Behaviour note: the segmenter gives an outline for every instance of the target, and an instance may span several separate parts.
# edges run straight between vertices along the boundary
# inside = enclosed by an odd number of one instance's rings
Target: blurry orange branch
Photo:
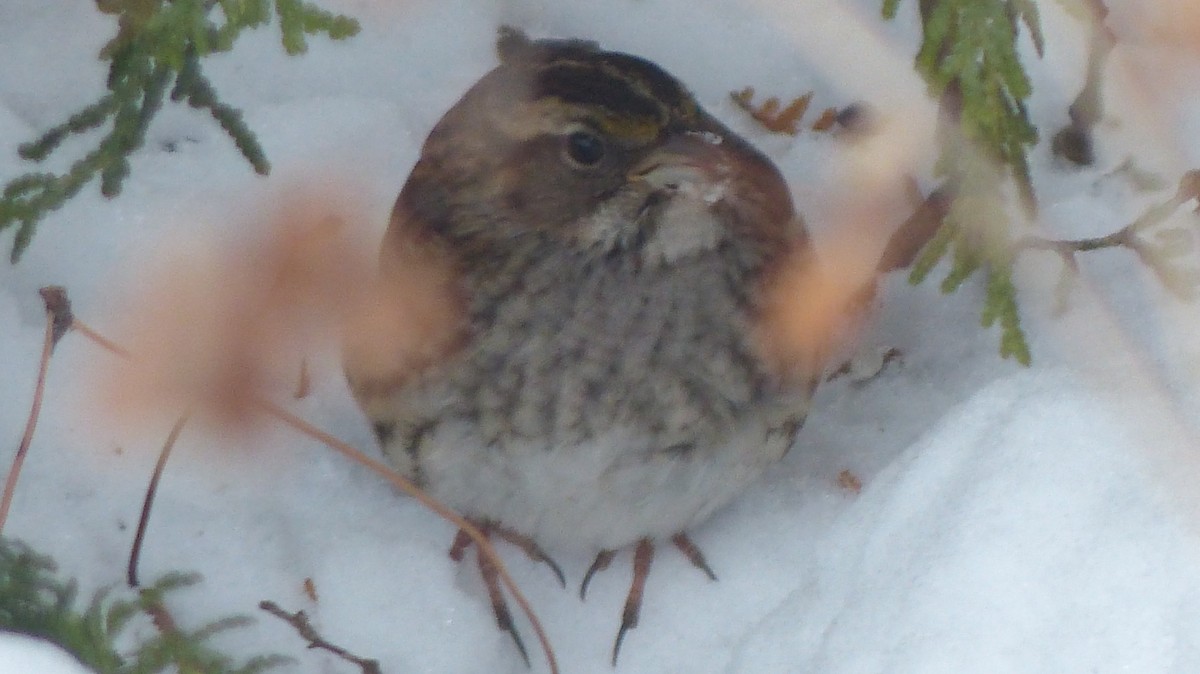
[[[531,623],[547,659],[551,672],[558,673],[555,656],[546,634],[527,600],[519,590],[491,544],[487,536],[468,520],[424,492],[414,484],[380,461],[371,458],[355,448],[269,401],[263,399],[259,403],[263,411],[304,434],[319,440],[344,456],[374,472],[460,529],[478,546],[479,552],[493,564],[500,578]]]
[[[941,226],[954,196],[950,187],[943,185],[932,192],[916,206],[914,212],[892,233],[876,267],[877,271],[882,274],[910,267],[920,252],[933,237]]]
[[[374,472],[458,528],[476,544],[480,553],[495,566],[498,576],[529,620],[543,649],[550,671],[554,674],[559,672],[555,655],[544,629],[529,603],[519,589],[485,534],[468,520],[424,492],[414,484],[381,462],[369,457],[353,447],[260,396],[251,401],[259,410],[300,432],[320,441],[344,456]],[[74,329],[112,353],[130,361],[136,356],[117,343],[106,338],[72,315],[65,290],[60,287],[48,287],[41,290],[47,311],[47,328],[37,383],[31,412],[22,441],[9,474],[0,508],[0,529],[6,516],[21,466],[33,436],[43,397],[46,372],[53,347],[68,329]],[[158,473],[185,421],[186,415],[176,423],[159,459]],[[133,566],[136,562],[136,552],[130,567],[131,583],[137,584]],[[148,516],[150,493],[143,509],[143,520]],[[139,542],[145,525],[144,521],[139,528]],[[151,493],[157,482],[155,478],[151,483]]]

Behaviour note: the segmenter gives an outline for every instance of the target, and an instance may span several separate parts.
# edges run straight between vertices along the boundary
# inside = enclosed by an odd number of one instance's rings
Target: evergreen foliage
[[[936,172],[946,180],[953,198],[941,228],[925,246],[912,269],[910,279],[919,284],[939,261],[949,254],[952,266],[941,287],[944,292],[952,292],[977,271],[982,270],[987,274],[987,297],[982,318],[984,327],[999,322],[1001,329],[1000,353],[1027,365],[1031,358],[1020,324],[1012,278],[1013,242],[1005,187],[1014,183],[1026,213],[1036,212],[1036,200],[1031,183],[1026,152],[1039,138],[1024,105],[1032,90],[1016,51],[1021,24],[1025,26],[1039,55],[1042,51],[1042,37],[1037,8],[1032,0],[919,0],[924,39],[914,62],[941,106],[940,155]],[[894,18],[900,0],[883,0],[884,18]]]
[[[197,582],[195,575],[169,574],[131,599],[109,599],[106,592],[99,592],[81,612],[76,606],[77,587],[74,582],[56,579],[54,562],[18,542],[0,538],[0,630],[24,634],[53,642],[74,655],[81,663],[99,674],[153,674],[174,666],[178,671],[193,674],[256,674],[288,660],[279,656],[261,656],[239,665],[206,643],[214,633],[246,624],[247,619],[238,617],[222,619],[193,631],[182,631],[173,623],[163,604],[164,596],[173,590]],[[158,629],[155,636],[137,643],[130,656],[122,655],[116,644],[139,611],[149,615]]]
[[[245,124],[240,111],[221,101],[200,65],[209,54],[230,50],[243,31],[264,25],[275,16],[285,52],[295,55],[307,50],[307,35],[323,34],[335,40],[355,35],[360,27],[354,19],[330,13],[302,0],[96,0],[98,10],[117,17],[118,33],[101,49],[100,58],[108,62],[107,94],[34,140],[19,147],[19,155],[30,161],[44,161],[66,138],[108,125],[108,132],[94,149],[73,164],[65,174],[27,173],[11,181],[0,194],[0,231],[18,224],[10,256],[14,264],[26,249],[40,220],[78,193],[87,184],[99,176],[101,193],[110,198],[118,194],[129,171],[129,156],[142,146],[147,128],[166,98],[209,112],[258,174],[267,174],[270,166],[255,136]]]

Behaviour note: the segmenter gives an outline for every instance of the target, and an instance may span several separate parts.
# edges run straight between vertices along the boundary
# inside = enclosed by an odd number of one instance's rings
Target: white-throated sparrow
[[[635,577],[612,656],[636,617],[655,540],[670,539],[711,576],[698,551],[682,533],[727,503],[786,453],[803,421],[820,367],[814,353],[779,348],[769,289],[784,269],[807,261],[811,245],[774,164],[706,112],[676,79],[649,61],[577,40],[532,40],[506,27],[497,45],[502,63],[476,83],[437,123],[397,201],[381,252],[381,288],[394,287],[410,323],[404,336],[354,335],[345,360],[348,378],[391,463],[442,501],[544,559],[540,550],[574,545],[600,553],[587,575],[608,564],[613,550],[635,544]],[[495,606],[500,623],[517,637],[501,606]]]

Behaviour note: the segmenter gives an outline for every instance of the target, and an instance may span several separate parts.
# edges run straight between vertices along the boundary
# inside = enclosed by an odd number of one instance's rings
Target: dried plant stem
[[[139,586],[137,570],[145,534],[148,524],[150,513],[161,477],[172,450],[189,416],[185,413],[177,421],[170,432],[158,458],[147,489],[133,544],[131,550],[127,570],[127,583],[132,589]]]
[[[1200,198],[1200,173],[1190,170],[1181,180],[1177,193],[1164,203],[1150,208],[1135,220],[1115,231],[1103,236],[1069,240],[1056,240],[1030,235],[1018,239],[1013,246],[1014,252],[1019,253],[1025,250],[1044,250],[1056,253],[1072,272],[1078,272],[1079,266],[1075,254],[1109,248],[1124,247],[1134,252],[1142,262],[1154,272],[1164,284],[1170,287],[1171,280],[1168,272],[1139,233],[1163,222],[1187,202]]]
[[[30,412],[23,435],[6,479],[3,494],[0,498],[0,532],[6,522],[21,470],[31,444],[38,420],[43,399],[48,368],[53,349],[71,321],[70,307],[64,291],[57,287],[47,287],[40,290],[45,304],[47,320],[42,352]]]
[[[1139,232],[1160,224],[1186,203],[1193,200],[1200,200],[1200,171],[1191,170],[1182,177],[1176,194],[1166,201],[1149,209],[1135,220],[1117,230],[1102,236],[1068,240],[1051,239],[1034,235],[1024,236],[1011,243],[1011,252],[1016,255],[1029,250],[1043,250],[1056,253],[1073,272],[1079,270],[1076,254],[1108,248],[1123,247],[1129,249],[1161,277],[1161,270],[1145,240],[1138,236]],[[949,185],[942,185],[920,201],[908,219],[892,234],[877,266],[879,274],[910,267],[917,255],[934,236],[945,218],[953,193]]]
[[[30,412],[21,441],[12,462],[4,487],[3,495],[0,499],[0,531],[3,530],[22,467],[33,437],[43,399],[45,380],[52,351],[53,319],[48,315],[42,354]]]
[[[520,591],[485,534],[468,520],[433,498],[385,464],[366,455],[355,448],[269,401],[260,400],[259,404],[265,412],[302,433],[319,440],[344,456],[371,470],[420,503],[457,527],[476,545],[479,552],[495,565],[498,576],[529,620],[541,645],[552,673],[557,674],[558,670],[556,659],[546,633],[527,600]]]
[[[1133,234],[1133,230],[1128,226],[1104,236],[1073,240],[1056,240],[1030,235],[1018,240],[1015,246],[1015,250],[1046,250],[1058,254],[1064,263],[1074,271],[1078,271],[1079,266],[1076,257],[1077,253],[1122,246],[1130,248],[1140,256],[1144,257],[1142,246]]]
[[[306,613],[302,610],[290,614],[272,601],[263,601],[259,603],[259,608],[277,617],[291,625],[301,637],[307,641],[309,648],[318,648],[330,652],[339,657],[360,667],[364,674],[383,674],[378,661],[359,657],[323,638],[311,624]]]
[[[544,652],[551,674],[559,673],[555,655],[544,629],[526,598],[520,591],[487,537],[480,529],[445,505],[428,495],[414,484],[378,460],[372,459],[355,448],[267,400],[261,398],[257,404],[264,412],[304,434],[320,441],[344,456],[368,468],[423,505],[464,532],[476,544],[478,551],[494,564],[500,579],[529,620]],[[132,359],[133,355],[121,346],[107,339],[77,319],[72,319],[70,326],[111,352],[127,359]]]
[[[106,350],[123,358],[131,359],[132,355],[129,351],[105,337],[77,319],[74,319],[71,325],[72,329],[82,334]]]

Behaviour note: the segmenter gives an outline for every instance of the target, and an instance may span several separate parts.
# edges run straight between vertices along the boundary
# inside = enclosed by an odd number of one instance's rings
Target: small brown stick
[[[0,498],[0,531],[4,527],[22,467],[31,444],[39,416],[44,394],[46,377],[51,356],[56,345],[72,322],[70,304],[63,288],[56,286],[46,286],[39,291],[43,299],[46,311],[47,320],[43,347],[30,411],[22,438],[12,462],[5,484],[3,494]]]
[[[264,399],[257,402],[260,409],[288,426],[325,444],[345,457],[369,469],[441,517],[462,530],[495,565],[500,580],[508,590],[529,620],[546,658],[551,674],[558,674],[557,660],[544,629],[526,598],[521,592],[485,535],[469,521],[426,493],[409,480],[379,461],[371,458],[344,442],[269,401]],[[133,358],[127,350],[104,338],[77,319],[73,319],[71,326],[110,351],[125,358]]]
[[[339,657],[360,667],[364,674],[383,674],[377,660],[361,658],[338,646],[324,639],[311,624],[306,613],[302,610],[292,613],[287,612],[273,602],[264,600],[259,603],[259,608],[277,617],[292,626],[302,639],[307,640],[309,649],[323,649]]]
[[[635,628],[638,624],[645,585],[653,558],[654,548],[652,541],[648,539],[642,539],[637,545],[634,553],[633,568],[633,577],[629,593],[623,610],[621,623],[614,644],[611,663],[615,666],[624,637],[629,630]]]
[[[127,568],[127,582],[130,588],[135,588],[139,586],[137,568],[152,506],[163,471],[173,448],[188,418],[188,414],[184,414],[174,424],[160,453],[147,488]]]
[[[1173,197],[1160,205],[1152,207],[1135,220],[1121,228],[1104,236],[1070,240],[1056,240],[1030,235],[1018,239],[1012,246],[1016,254],[1026,250],[1046,250],[1056,253],[1071,270],[1077,272],[1079,268],[1076,254],[1105,248],[1124,247],[1131,250],[1169,287],[1170,281],[1161,265],[1143,239],[1138,236],[1138,232],[1163,222],[1180,207],[1189,201],[1200,197],[1197,193],[1198,180],[1200,173],[1194,170],[1189,172],[1181,179],[1179,189]]]
[[[70,328],[82,334],[106,350],[123,358],[128,359],[132,358],[132,354],[124,348],[108,339],[77,319],[73,319]]]

